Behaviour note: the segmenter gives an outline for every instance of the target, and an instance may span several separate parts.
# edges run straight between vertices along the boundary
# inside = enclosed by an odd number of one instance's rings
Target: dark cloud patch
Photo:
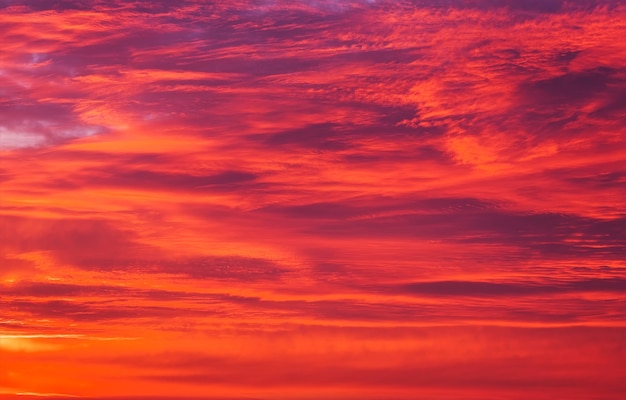
[[[347,63],[367,63],[372,65],[379,64],[383,64],[387,65],[391,68],[395,65],[399,65],[408,64],[414,61],[420,57],[419,51],[423,48],[417,46],[413,48],[391,49],[366,50],[356,51],[349,51],[330,56],[324,62],[335,63],[340,65],[344,65]],[[348,44],[359,44],[357,43],[345,43]]]
[[[272,206],[257,210],[260,211],[281,214],[291,218],[346,220],[362,217],[369,219],[385,218],[380,216],[390,212],[404,214],[418,213],[427,215],[452,214],[459,212],[470,212],[474,211],[499,208],[499,204],[474,198],[429,198],[419,199],[384,197],[368,197],[349,198],[341,202],[323,202],[289,206]],[[358,224],[361,222],[353,222]]]
[[[223,73],[237,73],[244,74],[256,77],[266,77],[318,69],[321,64],[320,60],[294,57],[257,58],[259,59],[236,57],[227,57],[213,61],[209,64],[204,66],[202,70],[206,72]]]
[[[68,298],[74,298],[97,297],[111,299],[137,301],[137,299],[163,302],[187,300],[199,303],[214,304],[218,303],[249,304],[261,302],[261,297],[247,297],[222,293],[204,293],[193,291],[174,291],[155,289],[130,288],[125,286],[78,284],[71,284],[55,282],[40,282],[22,281],[6,285],[0,285],[0,295],[7,297],[22,298],[57,298],[64,301]]]
[[[336,125],[328,123],[310,125],[306,127],[264,136],[265,143],[270,146],[289,146],[313,148],[321,150],[341,150],[350,147],[349,142],[342,138],[341,134],[336,131]]]
[[[500,282],[450,281],[420,282],[403,285],[392,289],[417,295],[434,296],[455,296],[498,297],[503,296],[507,297],[524,296],[550,295],[570,293],[601,292],[618,294],[626,292],[626,279],[616,278],[597,278],[570,282],[555,282],[550,284],[534,282]]]
[[[306,126],[263,135],[252,135],[248,137],[252,140],[262,140],[265,145],[272,147],[297,149],[301,148],[333,152],[343,155],[347,149],[353,152],[358,150],[363,141],[378,140],[382,141],[397,140],[408,140],[413,137],[421,139],[439,137],[445,133],[444,127],[438,126],[427,127],[415,126],[414,121],[419,118],[419,111],[413,106],[392,106],[348,100],[343,100],[341,106],[358,113],[371,114],[374,119],[371,123],[343,124],[325,122],[310,124]],[[416,148],[415,153],[408,155],[399,151],[395,156],[401,158],[410,157],[416,158],[422,156],[441,158],[436,149],[425,144],[422,148]],[[385,153],[385,148],[377,150],[370,150],[370,156],[379,157]]]
[[[357,165],[375,165],[390,166],[397,162],[414,162],[418,160],[426,162],[434,162],[443,165],[450,165],[454,163],[447,152],[434,146],[422,145],[410,152],[398,150],[390,150],[366,151],[358,149],[350,151],[349,153],[339,155],[340,159],[347,163]]]
[[[196,50],[202,54],[177,53],[174,57],[170,54],[141,54],[133,60],[136,66],[142,68],[172,68],[215,73],[236,73],[246,77],[268,77],[298,72],[319,70],[324,67],[333,56],[316,57],[311,55],[282,53],[275,51],[285,45],[290,47],[299,42],[313,42],[320,46],[337,43],[321,42],[324,32],[341,21],[332,17],[309,13],[302,10],[298,12],[282,12],[279,8],[260,21],[255,13],[238,12],[242,10],[226,10],[218,6],[214,12],[223,18],[213,18],[207,24],[207,15],[201,16],[177,13],[178,20],[172,16],[158,17],[163,25],[178,23],[178,29],[171,31],[160,29],[148,29],[144,32],[133,32],[132,36],[120,40],[123,49],[133,48],[138,49],[153,49],[165,46],[193,42],[199,46]],[[142,17],[151,19],[151,13],[147,12]]]
[[[67,262],[79,266],[88,260],[101,257],[105,257],[112,260],[124,257],[128,254],[146,254],[147,247],[134,243],[134,235],[128,231],[121,230],[104,221],[84,219],[60,219],[56,220],[7,216],[1,216],[0,222],[3,228],[0,232],[0,247],[9,251],[21,252],[38,251],[51,251],[54,256],[63,262]]]
[[[19,155],[20,160],[37,161],[62,162],[68,159],[75,161],[83,161],[87,163],[99,163],[118,166],[122,165],[129,169],[132,168],[139,170],[169,163],[176,161],[175,157],[166,153],[148,152],[111,153],[107,152],[92,150],[85,151],[73,150],[61,147],[50,151],[45,150]],[[96,172],[98,170],[92,169],[85,169],[83,172],[87,174]],[[75,171],[79,177],[81,171]],[[93,178],[90,174],[86,176]]]
[[[322,223],[308,229],[318,234],[354,237],[408,238],[412,237],[424,239],[453,241],[461,243],[492,244],[512,245],[527,249],[533,249],[545,255],[557,256],[566,254],[575,255],[593,255],[597,257],[622,257],[626,252],[626,246],[623,239],[626,235],[626,220],[620,218],[609,220],[588,218],[574,215],[551,213],[539,213],[525,214],[498,209],[482,209],[470,208],[451,210],[447,213],[425,213],[416,206],[415,211],[408,209],[403,213],[390,216],[377,216],[375,212],[365,218]]]
[[[209,175],[193,175],[178,173],[172,173],[158,172],[147,170],[120,170],[113,173],[108,172],[107,176],[96,178],[90,183],[94,185],[103,185],[117,187],[131,187],[149,189],[171,190],[176,191],[211,190],[231,188],[236,188],[243,184],[246,184],[257,179],[258,175],[250,172],[231,170],[222,171]]]
[[[459,0],[455,2],[459,4],[463,7],[467,7],[483,9],[507,8],[512,10],[537,12],[542,13],[554,13],[559,11],[562,9],[564,1],[562,0],[480,0]]]
[[[122,293],[111,295],[116,300],[90,301],[69,301],[63,298],[41,301],[34,301],[23,298],[12,299],[1,304],[11,316],[18,313],[44,318],[67,319],[79,321],[91,321],[178,316],[189,317],[216,315],[266,315],[274,318],[299,316],[322,321],[342,321],[349,326],[354,322],[367,321],[371,322],[400,321],[416,323],[424,322],[433,323],[477,318],[483,321],[505,321],[555,323],[569,323],[601,319],[606,320],[619,319],[618,312],[624,305],[623,301],[571,299],[554,296],[580,293],[599,292],[619,294],[618,287],[624,281],[615,283],[595,283],[583,282],[585,289],[577,292],[562,290],[531,290],[519,289],[517,294],[510,294],[511,286],[496,289],[482,285],[478,287],[477,282],[468,282],[465,288],[450,282],[438,282],[427,289],[416,289],[414,284],[360,288],[367,291],[397,295],[411,295],[433,298],[444,297],[448,299],[445,304],[419,304],[407,302],[373,302],[353,300],[284,300],[278,301],[225,294],[182,293],[163,291],[138,291],[134,294]],[[165,306],[137,306],[137,299],[165,301]],[[180,313],[181,305],[169,307],[167,301],[188,301],[184,314]],[[549,298],[550,307],[538,308],[533,305],[536,301],[544,301]],[[492,300],[507,298],[507,303],[492,302]],[[571,287],[575,288],[582,284],[574,283]]]
[[[77,10],[93,10],[94,8],[99,10],[116,11],[125,10],[137,13],[156,14],[168,13],[184,6],[190,6],[199,3],[194,0],[182,0],[175,3],[165,0],[159,0],[145,1],[141,0],[135,1],[103,0],[0,0],[0,7],[19,6],[25,7],[30,11],[44,11],[48,10],[62,12]],[[213,7],[220,3],[212,3]],[[175,16],[170,17],[175,19]]]
[[[519,13],[538,14],[551,14],[575,11],[592,11],[597,8],[601,8],[605,7],[611,9],[615,8],[620,4],[620,0],[579,0],[575,1],[559,0],[445,0],[441,1],[423,0],[412,0],[411,3],[420,7],[450,8],[471,9],[475,9],[484,11],[495,10],[508,10]]]
[[[622,273],[626,273],[626,268],[622,267],[603,265],[595,267],[583,266],[576,266],[572,267],[572,270],[578,272],[576,273],[583,272],[590,273],[594,274],[597,273],[621,275]]]
[[[492,115],[487,119],[477,121],[496,126],[504,132],[511,132],[511,126],[515,126],[528,134],[519,144],[520,148],[537,145],[547,139],[570,140],[572,136],[587,137],[589,132],[602,132],[621,129],[618,121],[626,114],[626,82],[623,68],[596,67],[581,71],[570,72],[540,80],[529,79],[520,84],[513,96],[515,100],[514,105],[505,113],[498,115]],[[606,138],[602,137],[592,145],[598,147],[606,143]],[[566,53],[565,58],[575,57]],[[557,64],[567,62],[556,60]]]
[[[323,219],[344,219],[354,217],[360,215],[363,211],[349,205],[340,203],[315,203],[306,205],[294,206],[272,207],[266,210],[280,213],[290,217],[300,218]]]
[[[270,280],[282,279],[289,271],[289,269],[271,260],[266,259],[232,256],[230,257],[202,257],[191,259],[166,262],[160,265],[164,271],[181,274],[197,278],[210,278],[245,281]]]
[[[169,316],[175,315],[181,311],[179,309],[153,306],[126,306],[113,303],[109,301],[91,302],[80,302],[60,300],[41,301],[11,300],[13,301],[0,303],[4,309],[4,307],[11,312],[25,313],[42,318],[58,318],[84,322],[92,322],[108,320],[126,319],[149,318]],[[187,313],[193,313],[191,310]]]
[[[246,182],[257,179],[257,175],[248,172],[234,171],[224,171],[213,175],[197,177],[195,176],[181,176],[175,175],[171,176],[151,176],[152,171],[137,171],[128,175],[132,179],[136,178],[150,180],[155,180],[175,183],[181,181],[186,183],[184,179],[190,179],[192,184],[199,185],[225,185]]]
[[[542,80],[534,81],[523,84],[520,90],[523,97],[526,98],[536,106],[550,105],[554,107],[561,107],[567,105],[573,106],[583,104],[601,94],[610,90],[609,85],[616,82],[615,76],[616,71],[610,68],[604,67],[599,67],[594,69],[581,72],[571,72],[558,76]]]
[[[322,262],[314,265],[314,270],[317,275],[341,275],[348,271],[349,267],[344,264],[339,263],[327,262]]]
[[[147,51],[179,45],[195,39],[191,25],[187,30],[172,25],[176,23],[190,24],[188,14],[185,21],[177,21],[171,17],[161,15],[139,14],[133,15],[136,20],[144,22],[145,26],[141,29],[137,29],[122,18],[120,26],[111,26],[106,34],[111,35],[106,41],[97,40],[102,33],[97,29],[91,32],[82,33],[91,41],[77,43],[73,41],[54,52],[54,62],[47,68],[58,73],[63,76],[77,77],[87,75],[104,73],[108,77],[114,79],[122,78],[125,71],[130,71],[134,68],[153,68],[157,70],[176,69],[180,68],[180,63],[184,63],[185,57],[182,53],[177,59],[171,59],[165,56],[161,55],[159,64],[155,63],[151,64],[138,62],[134,53],[143,50]],[[143,89],[154,90],[155,84],[167,82],[168,79],[154,81]],[[213,79],[206,81],[212,85],[222,84],[224,80]]]
[[[4,287],[0,286],[0,294],[7,296],[22,296],[45,297],[70,297],[93,296],[109,296],[116,297],[122,295],[127,295],[132,292],[128,288],[112,286],[102,286],[56,283],[32,282],[21,282]]]
[[[619,163],[609,162],[610,163],[597,165],[593,168],[585,167],[552,168],[543,170],[530,176],[531,179],[543,179],[547,178],[567,184],[573,185],[576,190],[584,191],[589,190],[597,190],[626,191],[626,171]],[[537,190],[537,187],[529,187],[528,190]]]
[[[441,135],[445,132],[439,127],[425,128],[424,127],[416,128],[412,127],[402,128],[408,125],[408,122],[419,117],[419,110],[414,106],[391,106],[368,104],[361,104],[360,107],[371,110],[380,116],[377,124],[369,129],[375,129],[383,136],[381,131],[390,132],[418,133],[424,136],[437,136]]]
[[[288,300],[276,301],[255,297],[224,295],[199,296],[194,298],[195,303],[212,306],[222,303],[236,304],[254,312],[272,315],[298,315],[322,321],[368,321],[372,322],[399,321],[418,323],[426,321],[431,323],[475,318],[485,321],[515,321],[552,323],[569,323],[602,319],[606,320],[619,319],[619,310],[624,307],[624,300],[619,297],[626,289],[626,280],[619,278],[575,280],[568,283],[551,283],[515,282],[501,283],[466,281],[444,281],[412,283],[397,285],[351,285],[352,288],[369,294],[373,293],[391,295],[415,296],[421,298],[446,299],[445,303],[432,304],[392,301],[326,300]],[[570,296],[598,293],[614,295],[615,299],[589,300]],[[550,301],[550,307],[536,307],[537,302]]]
[[[54,0],[50,1],[46,0],[4,0],[0,3],[0,7],[16,6],[16,5],[28,7],[30,11],[36,11],[53,10],[57,11],[78,10],[88,10],[99,2],[95,0]]]
[[[258,258],[250,258],[235,256],[196,257],[176,259],[171,259],[154,257],[117,259],[113,258],[92,258],[83,262],[82,266],[86,268],[112,270],[125,270],[166,273],[184,275],[192,278],[243,281],[275,280],[280,279],[289,272],[289,269],[271,260]]]
[[[416,200],[416,201],[410,203],[415,207],[416,210],[424,210],[432,212],[441,212],[445,213],[463,211],[474,211],[499,209],[501,205],[497,202],[476,198],[467,197],[435,197]]]
[[[583,51],[574,51],[566,50],[564,51],[558,52],[555,58],[556,61],[560,63],[564,63],[566,64],[572,61],[578,57],[581,53]]]
[[[384,303],[374,303],[347,301],[325,301],[323,302],[311,302],[303,304],[301,308],[295,307],[292,309],[299,309],[306,315],[312,316],[317,319],[322,320],[361,321],[418,321],[427,318],[432,321],[445,319],[445,317],[429,306],[423,305],[406,304]]]
[[[57,260],[83,269],[112,272],[132,271],[136,272],[177,274],[200,279],[208,279],[244,281],[274,280],[281,279],[289,272],[289,268],[269,259],[234,256],[209,256],[197,257],[191,256],[175,259],[166,256],[157,248],[138,243],[133,232],[114,227],[109,223],[101,220],[85,219],[45,219],[4,216],[0,218],[0,249],[9,253],[19,253],[37,251],[47,251]],[[42,293],[72,295],[118,289],[102,287],[52,286],[41,286]],[[26,267],[37,268],[33,263],[6,258],[5,271],[24,271]],[[161,218],[148,210],[137,210],[145,215],[141,217],[149,219]],[[213,210],[212,216],[223,215],[224,209]]]
[[[373,302],[350,300],[335,301],[331,300],[322,301],[316,300],[285,300],[279,301],[267,300],[262,298],[221,295],[208,299],[197,299],[203,304],[212,305],[218,303],[229,303],[243,306],[247,309],[259,313],[275,314],[293,316],[303,316],[322,321],[328,320],[343,321],[395,321],[400,320],[407,321],[412,320],[417,322],[421,319],[438,320],[446,319],[451,317],[449,308],[446,315],[440,312],[436,307],[406,303],[402,304],[387,302]]]
[[[581,113],[577,111],[574,111],[573,114],[565,115],[557,113],[552,114],[552,115],[544,113],[535,113],[531,112],[527,113],[525,117],[529,119],[534,121],[539,120],[546,120],[544,125],[541,127],[543,132],[550,133],[558,132],[562,132],[568,125],[579,120]]]

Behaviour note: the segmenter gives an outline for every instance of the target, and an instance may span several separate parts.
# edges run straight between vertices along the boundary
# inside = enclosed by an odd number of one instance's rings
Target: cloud
[[[531,249],[546,256],[568,253],[616,257],[624,251],[620,238],[624,235],[622,219],[596,219],[556,213],[523,214],[496,207],[492,204],[473,199],[425,199],[421,201],[401,203],[395,206],[384,206],[381,200],[375,208],[359,208],[358,201],[335,204],[321,203],[272,209],[293,217],[314,219],[315,223],[309,226],[310,232],[341,238],[351,237],[372,238],[408,238],[452,241],[465,244],[485,243],[516,246],[522,249]],[[601,243],[603,248],[595,247]]]
[[[151,171],[132,170],[128,171],[119,171],[112,173],[107,177],[96,179],[96,184],[108,184],[115,187],[139,187],[169,190],[199,190],[214,189],[248,183],[257,179],[257,175],[248,172],[238,171],[224,171],[212,175],[202,176],[197,176],[184,174],[168,173],[162,173]]]
[[[1,238],[2,246],[5,251],[20,253],[38,251],[50,251],[61,261],[79,265],[86,260],[105,256],[116,258],[130,253],[137,254],[148,249],[134,242],[132,232],[125,230],[121,230],[102,220],[76,219],[66,219],[62,220],[8,216],[2,216],[2,224],[7,228],[3,230]]]
[[[58,283],[32,282],[21,282],[0,289],[3,294],[9,296],[23,296],[46,297],[79,297],[84,296],[88,297],[95,296],[108,296],[115,297],[123,295],[130,295],[131,291],[127,288],[118,286],[101,286]]]
[[[418,282],[401,286],[408,292],[418,295],[453,296],[474,296],[483,297],[549,295],[567,293],[596,292],[621,293],[626,289],[626,280],[618,278],[610,279],[592,279],[579,281],[549,284],[530,282],[521,283],[495,282],[451,281],[427,282]]]
[[[3,122],[0,126],[0,150],[42,147],[40,146],[55,144],[75,138],[89,136],[106,132],[105,128],[100,126],[81,123],[67,106],[52,104],[38,104],[33,101],[10,104],[4,104],[0,113],[0,118]]]
[[[288,362],[246,361],[237,358],[219,363],[207,356],[203,362],[197,354],[181,355],[181,360],[172,362],[169,371],[165,365],[162,371],[141,375],[142,379],[154,382],[161,381],[211,386],[219,382],[228,382],[239,387],[273,388],[282,387],[286,382],[324,393],[323,388],[329,388],[335,393],[342,388],[360,388],[366,398],[376,398],[381,392],[389,393],[391,386],[398,393],[414,394],[416,390],[429,392],[429,396],[454,396],[460,392],[466,397],[470,391],[470,398],[477,398],[496,387],[500,392],[541,396],[547,390],[562,390],[564,386],[579,393],[591,393],[596,389],[589,376],[585,376],[571,363],[576,361],[567,355],[566,345],[580,344],[590,351],[592,360],[605,357],[610,348],[593,348],[584,340],[594,334],[574,328],[542,331],[533,329],[518,331],[451,327],[403,332],[406,336],[394,346],[390,344],[383,353],[371,350],[374,343],[384,346],[385,331],[361,333],[354,343],[368,349],[362,353],[351,353],[349,345],[334,351],[344,356],[329,370],[318,353],[302,354]],[[566,372],[579,378],[574,383],[555,371]],[[617,388],[605,377],[608,387],[604,387],[608,396]],[[537,372],[546,362],[551,366],[550,373]],[[474,343],[470,349],[459,346],[462,339]],[[604,338],[615,337],[618,333],[603,332]],[[542,360],[541,352],[551,354],[550,360]],[[254,374],[246,373],[242,379],[236,372],[258,371]],[[518,345],[533,344],[520,352]],[[410,349],[405,347],[412,340],[416,347]],[[597,371],[593,378],[598,379],[601,373]],[[189,364],[181,368],[188,356]],[[567,343],[562,342],[563,337],[568,337]],[[263,364],[272,368],[260,368]],[[609,371],[615,377],[617,371]]]
[[[176,315],[176,311],[170,308],[155,306],[128,306],[111,304],[107,301],[86,302],[86,303],[62,300],[37,301],[19,300],[13,300],[10,304],[14,313],[30,315],[40,318],[67,320],[80,323],[110,320],[125,320],[130,321],[140,319],[146,319],[163,318],[167,316],[171,317]],[[205,311],[200,314],[209,314],[211,311]],[[191,312],[186,315],[195,314],[195,312]]]
[[[172,259],[164,258],[144,258],[113,259],[104,257],[85,260],[82,266],[87,268],[142,271],[156,271],[202,279],[207,279],[211,278],[247,282],[253,282],[259,280],[275,280],[280,279],[290,271],[274,261],[266,259],[250,258],[239,256],[198,256],[192,257]]]

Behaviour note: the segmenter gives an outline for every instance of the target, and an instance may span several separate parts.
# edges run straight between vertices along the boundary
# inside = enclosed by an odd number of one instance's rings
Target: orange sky
[[[349,0],[125,1],[3,1],[0,11],[0,399],[436,399],[623,399],[626,393],[626,49],[626,8],[616,0],[445,0]]]

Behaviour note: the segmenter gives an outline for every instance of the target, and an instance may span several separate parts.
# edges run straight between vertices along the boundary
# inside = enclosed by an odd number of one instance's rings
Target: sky
[[[0,1],[0,399],[174,400],[389,399],[436,400],[623,399],[626,393],[626,44],[626,6],[619,0],[308,0],[125,1],[119,0]]]

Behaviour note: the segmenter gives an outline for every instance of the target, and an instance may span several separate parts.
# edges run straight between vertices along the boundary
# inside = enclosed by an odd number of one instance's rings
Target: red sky
[[[418,0],[54,1],[0,1],[0,399],[424,399],[623,399],[626,394],[626,62],[626,8],[620,1],[604,0]]]

